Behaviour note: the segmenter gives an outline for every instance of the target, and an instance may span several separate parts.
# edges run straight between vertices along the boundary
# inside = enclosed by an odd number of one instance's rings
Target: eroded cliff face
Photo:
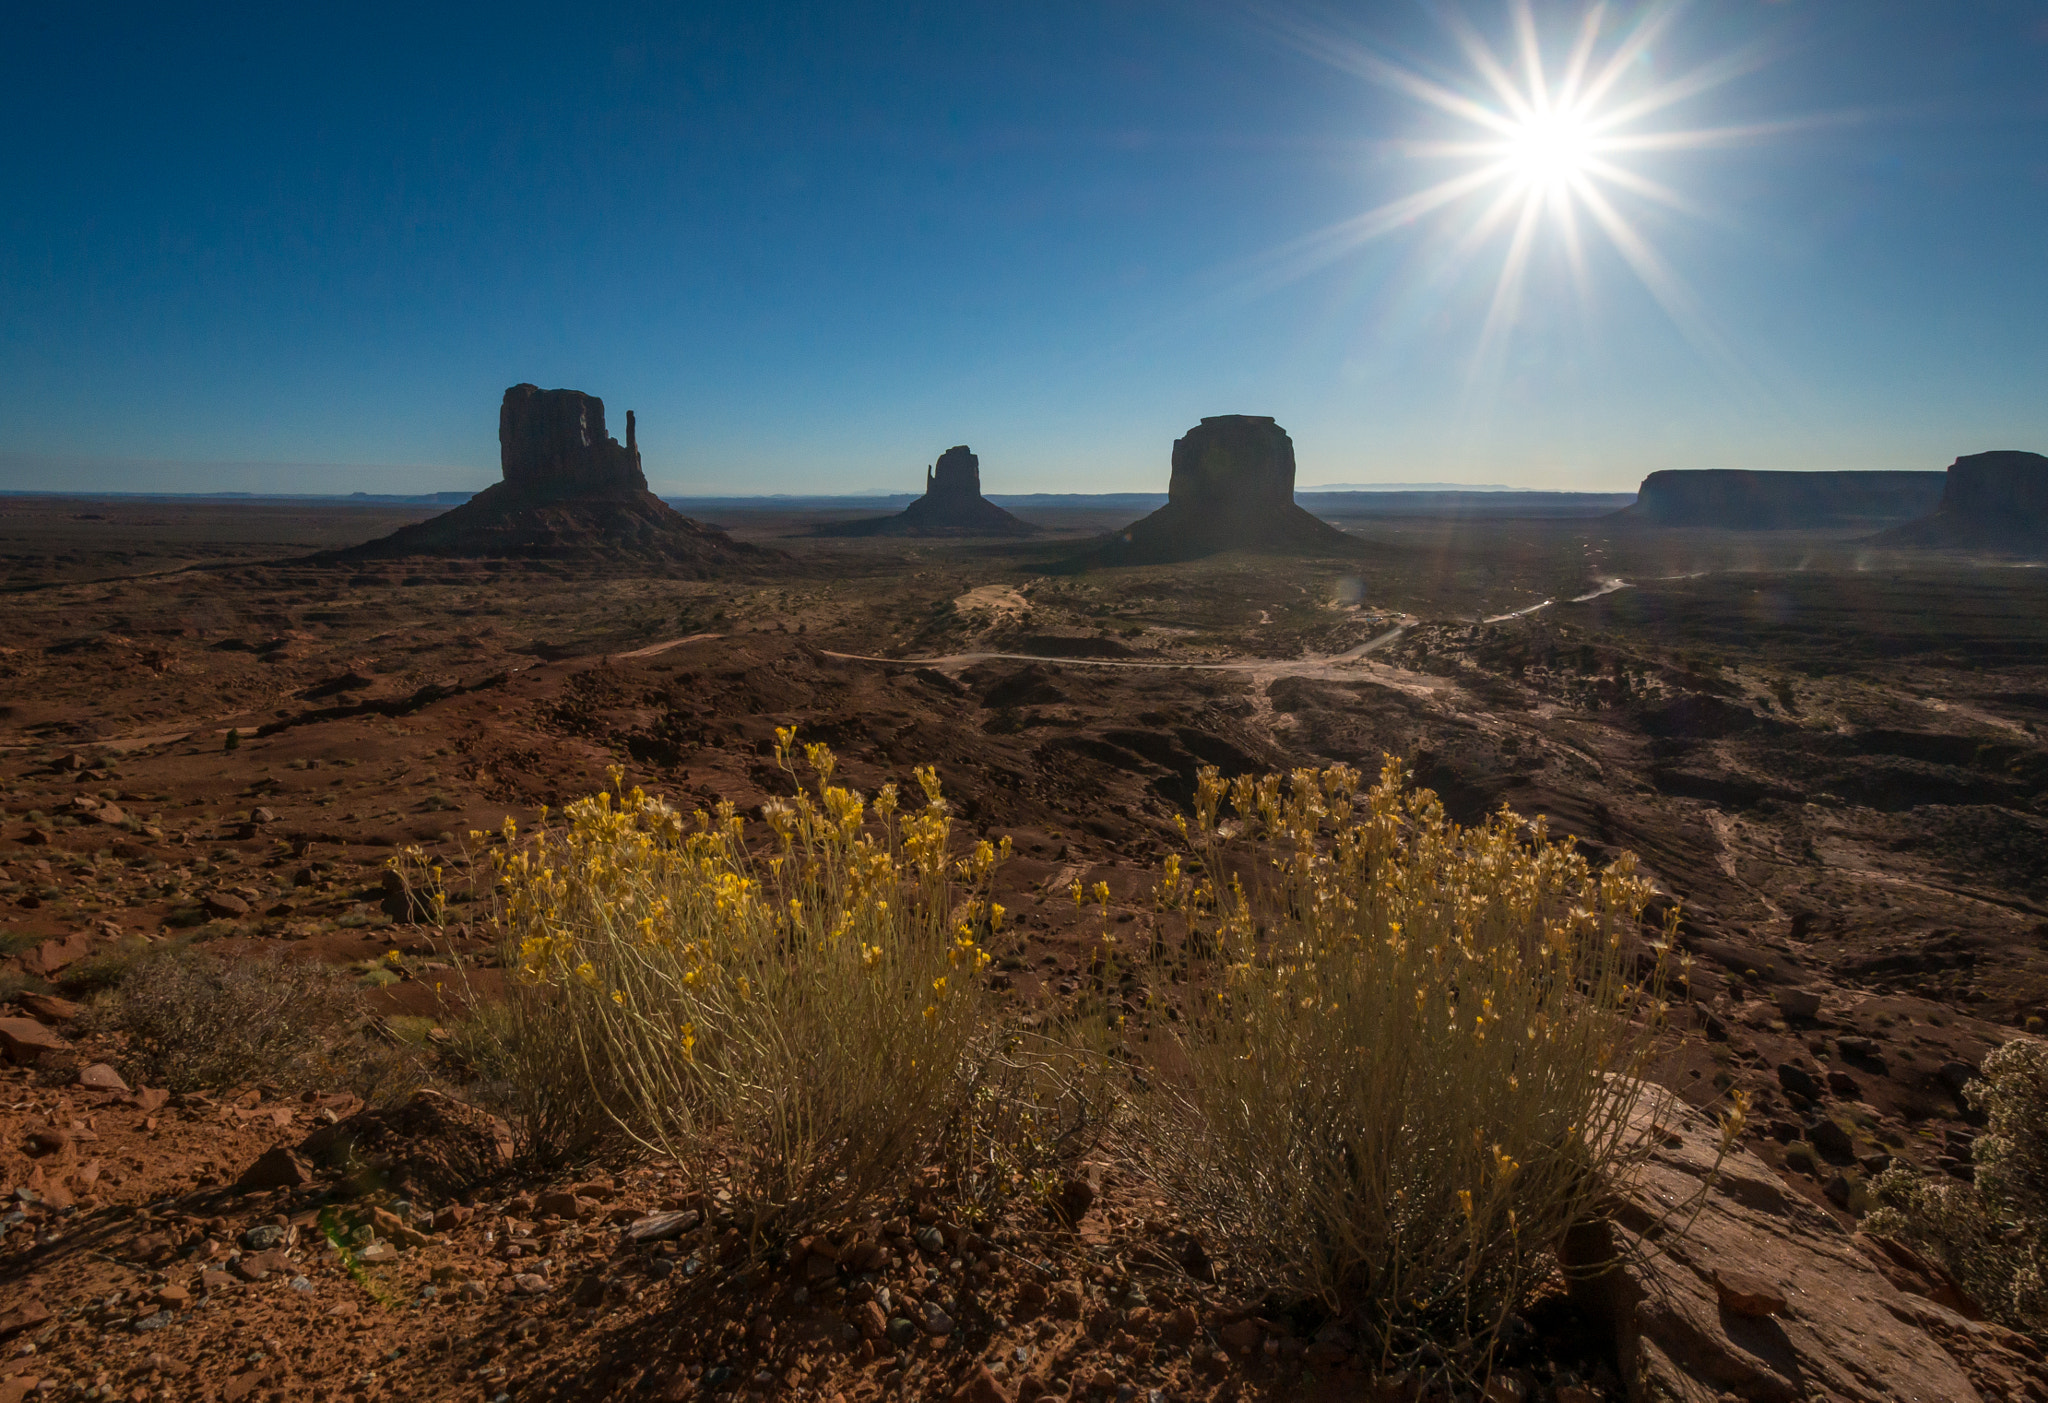
[[[607,434],[603,399],[573,389],[546,390],[524,383],[508,388],[501,403],[499,434],[503,480],[519,490],[554,495],[571,495],[647,491],[647,486],[634,437],[633,416],[629,410],[628,444],[622,445]]]
[[[1296,468],[1292,438],[1269,416],[1230,415],[1206,417],[1173,445],[1168,502],[1206,511],[1267,513],[1292,507]]]
[[[927,473],[926,496],[944,498],[981,498],[982,492],[979,471],[979,459],[965,444],[947,449]]]
[[[1837,527],[1873,527],[1911,520],[1933,510],[1943,491],[1944,475],[1930,472],[1853,471],[1788,472],[1731,470],[1662,470],[1645,477],[1636,504],[1619,514],[1626,519],[1659,526],[1747,530],[1818,529]]]

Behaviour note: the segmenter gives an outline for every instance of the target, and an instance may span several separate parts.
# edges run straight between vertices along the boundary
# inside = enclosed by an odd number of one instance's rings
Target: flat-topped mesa
[[[1930,511],[1941,494],[1944,482],[1940,473],[1905,471],[1794,471],[1704,469],[1655,471],[1643,480],[1636,503],[1617,514],[1627,521],[1656,526],[1748,530],[1816,529],[1878,526],[1911,520]]]
[[[964,444],[947,449],[927,470],[924,495],[912,502],[904,511],[892,516],[833,523],[818,528],[815,534],[831,536],[905,535],[970,537],[1031,534],[1038,530],[982,496],[978,457]]]
[[[543,390],[531,383],[508,387],[501,405],[499,432],[503,480],[518,491],[561,496],[646,492],[647,486],[637,447],[633,412],[628,411],[628,441],[624,446],[606,434],[604,402],[595,396],[568,389]]]
[[[1082,553],[1071,565],[1163,563],[1190,559],[1231,550],[1310,555],[1353,555],[1364,549],[1361,544],[1301,507],[1293,499],[1297,463],[1291,438],[1270,416],[1228,415],[1206,417],[1173,444],[1168,504]]]
[[[1939,504],[1927,518],[1907,523],[1874,539],[1885,545],[2016,553],[2033,557],[2048,556],[2048,456],[2019,450],[1998,450],[1959,457],[1947,471]]]
[[[1296,466],[1292,438],[1269,416],[1228,415],[1207,417],[1173,444],[1168,502],[1205,510],[1271,512],[1293,507]]]

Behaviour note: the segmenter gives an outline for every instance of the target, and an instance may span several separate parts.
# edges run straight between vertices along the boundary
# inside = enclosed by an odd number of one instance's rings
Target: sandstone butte
[[[978,458],[965,444],[949,448],[927,471],[924,494],[902,512],[891,516],[828,524],[815,534],[834,536],[871,536],[892,535],[961,537],[1026,535],[1040,530],[983,497]]]
[[[2048,456],[2014,449],[1960,456],[1947,471],[1940,502],[1931,515],[1877,536],[1874,543],[1897,547],[1980,551],[2048,558]]]
[[[506,389],[499,417],[502,481],[452,510],[365,544],[311,557],[317,563],[342,563],[409,557],[539,560],[585,563],[628,562],[663,573],[703,577],[766,567],[783,559],[781,553],[740,541],[680,514],[648,490],[637,442],[635,415],[627,411],[627,441],[622,445],[607,433],[603,400],[583,392],[521,384]]]
[[[1339,556],[1361,553],[1364,545],[1294,503],[1296,464],[1292,438],[1269,416],[1228,415],[1207,417],[1173,444],[1168,504],[1084,551],[1073,563],[1078,566],[1168,563],[1234,550],[1279,554]]]

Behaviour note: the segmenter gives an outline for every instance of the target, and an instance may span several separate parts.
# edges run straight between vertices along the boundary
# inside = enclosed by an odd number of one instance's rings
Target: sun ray
[[[1588,0],[1570,26],[1527,0],[1499,0],[1501,24],[1491,35],[1475,25],[1459,0],[1435,0],[1429,5],[1463,63],[1463,73],[1421,72],[1362,41],[1267,12],[1266,19],[1284,41],[1317,59],[1411,100],[1436,115],[1430,120],[1468,128],[1376,143],[1377,149],[1418,160],[1467,164],[1467,169],[1273,251],[1257,281],[1271,288],[1333,262],[1371,240],[1428,224],[1441,240],[1402,295],[1412,300],[1419,286],[1443,295],[1490,247],[1502,248],[1470,366],[1475,378],[1500,369],[1531,289],[1540,241],[1553,237],[1582,310],[1592,299],[1594,246],[1609,247],[1691,346],[1723,372],[1753,384],[1707,310],[1624,210],[1654,206],[1715,223],[1716,213],[1630,159],[1737,146],[1840,117],[1655,129],[1645,124],[1762,67],[1771,53],[1758,42],[1687,65],[1671,62],[1681,48],[1675,27],[1693,0],[1651,0],[1624,17],[1604,0]]]

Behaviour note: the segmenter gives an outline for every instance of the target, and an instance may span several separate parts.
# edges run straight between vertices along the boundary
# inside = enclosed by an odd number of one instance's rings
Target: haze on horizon
[[[1711,6],[1628,5],[1532,4],[1526,12],[1555,97],[1584,38],[1588,75],[1619,56],[1584,121],[1521,116],[1460,38],[1459,22],[1526,88],[1513,3],[1261,8],[1127,1],[1036,6],[610,6],[576,15],[534,7],[222,11],[205,25],[164,9],[42,10],[11,25],[0,102],[13,137],[0,161],[0,490],[429,492],[495,481],[498,396],[518,380],[600,394],[615,424],[636,409],[651,484],[673,495],[913,490],[946,445],[973,444],[990,493],[1163,491],[1171,441],[1206,414],[1272,414],[1295,438],[1302,484],[1443,481],[1625,492],[1657,468],[1941,468],[1962,452],[2047,448],[2048,13],[2021,0],[1738,0]]]

